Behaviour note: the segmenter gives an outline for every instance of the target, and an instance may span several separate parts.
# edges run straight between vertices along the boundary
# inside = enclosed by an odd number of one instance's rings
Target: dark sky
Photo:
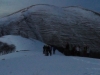
[[[60,7],[73,6],[80,6],[94,11],[99,12],[100,12],[100,0],[0,0],[0,15],[1,17],[7,15],[11,13],[19,10],[26,7],[36,4],[48,4],[55,5]]]

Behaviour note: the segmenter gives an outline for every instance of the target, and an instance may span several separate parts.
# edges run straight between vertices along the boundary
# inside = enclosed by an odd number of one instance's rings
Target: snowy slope
[[[0,36],[5,35],[10,35],[8,34],[16,35],[20,35],[24,37],[31,38],[33,38],[39,40],[48,44],[65,47],[67,41],[68,43],[75,45],[73,44],[80,45],[82,48],[84,45],[88,45],[90,48],[90,50],[100,51],[100,45],[99,47],[100,41],[100,14],[80,7],[68,7],[64,8],[58,7],[52,5],[42,4],[37,4],[39,5],[34,5],[21,10],[12,14],[7,16],[0,19]]]
[[[38,41],[34,40],[34,41],[18,36],[13,36],[9,35],[11,36],[5,36],[1,38],[0,39],[0,40],[4,41],[7,40],[6,42],[10,44],[15,44],[17,48],[19,51],[19,52],[16,52],[5,55],[0,56],[0,75],[100,75],[100,63],[99,65],[100,60],[98,59],[86,58],[80,57],[64,56],[58,52],[55,53],[57,54],[50,56],[44,56],[42,53],[42,47],[44,44]],[[21,49],[26,49],[26,48],[31,51],[20,51]],[[27,43],[27,45],[26,46],[22,46],[25,45],[21,43]]]
[[[28,39],[20,36],[6,35],[8,36],[4,36],[0,38],[0,41],[8,44],[13,44],[17,47],[16,48],[15,50],[19,52],[22,51],[26,51],[27,54],[28,51],[32,51],[42,53],[43,47],[44,45],[45,44],[37,40],[33,39]],[[16,55],[17,54],[13,54],[14,58]],[[20,52],[19,55],[21,55]],[[58,52],[58,54],[59,54],[59,53]],[[9,53],[9,55],[10,55],[10,54]]]
[[[20,36],[16,36],[8,35],[9,36],[4,36],[0,38],[0,41],[5,42],[9,44],[14,44],[16,46],[16,50],[20,51],[21,50],[32,50],[36,51],[35,48],[37,49],[37,48],[41,49],[44,44],[44,43],[41,42],[41,45],[39,41],[31,39],[27,39]],[[40,50],[39,49],[39,51],[40,51]]]

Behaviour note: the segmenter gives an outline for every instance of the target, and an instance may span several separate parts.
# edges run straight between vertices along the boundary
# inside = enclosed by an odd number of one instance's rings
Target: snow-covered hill
[[[91,51],[92,50],[96,50],[96,51],[100,49],[100,45],[99,47],[100,42],[99,37],[100,39],[100,14],[80,7],[66,7],[64,8],[58,7],[51,5],[41,4],[37,4],[39,5],[34,5],[19,11],[5,17],[0,19],[0,35],[7,35],[11,34],[16,35],[21,35],[28,38],[33,38],[44,42],[50,44],[54,45],[59,46],[65,47],[67,41],[68,42],[71,44],[73,44],[80,45],[82,48],[85,44],[89,45]]]
[[[44,43],[38,41],[33,39],[34,40],[30,39],[27,39],[20,36],[16,36],[8,35],[10,36],[5,36],[1,38],[0,37],[0,41],[1,41],[5,42],[9,44],[13,44],[17,46],[16,47],[17,52],[9,53],[11,54],[1,55],[0,58],[0,75],[100,75],[100,61],[99,59],[95,59],[89,58],[79,57],[65,56],[56,51],[56,54],[51,56],[44,56],[42,53],[42,48],[44,44]],[[27,49],[29,51],[23,51]]]
[[[45,44],[37,40],[33,39],[27,39],[20,36],[6,35],[8,36],[4,36],[0,38],[0,41],[8,44],[13,44],[17,47],[16,48],[17,51],[24,50],[32,50],[37,51],[37,47],[38,48],[39,52],[43,50],[42,49],[43,45]]]

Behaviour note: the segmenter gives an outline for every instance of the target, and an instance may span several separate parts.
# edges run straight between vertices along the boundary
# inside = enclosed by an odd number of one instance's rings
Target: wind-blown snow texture
[[[9,44],[14,44],[16,46],[16,50],[20,52],[9,53],[11,54],[1,55],[0,58],[0,75],[100,75],[100,61],[99,59],[95,59],[89,58],[79,57],[65,56],[56,51],[56,54],[51,56],[44,56],[44,54],[42,54],[42,48],[44,44],[44,43],[37,41],[38,40],[27,39],[20,36],[13,36],[9,35],[11,36],[5,36],[1,38],[0,37],[0,41],[5,42]],[[27,49],[29,51],[24,51]]]
[[[46,5],[38,4],[39,5],[34,5],[19,11],[14,13],[10,15],[0,19],[0,24],[1,28],[0,30],[4,32],[5,33],[1,33],[5,35],[8,34],[23,35],[21,36],[33,38],[44,42],[50,44],[58,46],[60,46],[64,47],[67,41],[68,42],[72,44],[80,44],[78,45],[82,46],[86,44],[89,45],[90,49],[92,50],[96,50],[96,51],[100,49],[100,18],[100,14],[97,13],[80,7],[66,7],[62,8],[50,5]]]

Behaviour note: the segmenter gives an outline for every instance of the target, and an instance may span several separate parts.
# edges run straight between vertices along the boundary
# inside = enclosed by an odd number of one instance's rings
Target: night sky
[[[80,6],[94,11],[99,12],[100,12],[100,0],[0,0],[0,17],[5,16],[9,14],[19,10],[26,7],[37,4],[49,4],[61,7],[72,6]]]

